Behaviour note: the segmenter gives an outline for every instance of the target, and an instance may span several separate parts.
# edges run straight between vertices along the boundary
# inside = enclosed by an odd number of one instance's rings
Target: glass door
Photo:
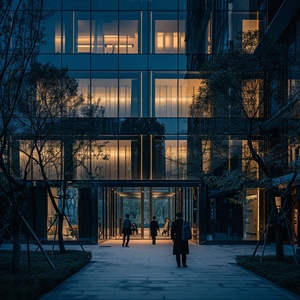
[[[150,239],[150,233],[149,227],[153,216],[156,216],[160,230],[158,234],[158,238],[166,239],[170,238],[170,229],[173,221],[175,221],[175,213],[181,211],[190,223],[194,225],[197,218],[193,219],[193,209],[192,205],[194,200],[192,194],[193,188],[169,187],[105,187],[99,189],[98,198],[98,217],[99,241],[113,238],[118,239],[122,239],[122,225],[126,215],[129,214],[131,222],[134,224],[132,235],[132,239]],[[167,221],[167,226],[165,227]]]
[[[119,229],[118,236],[122,238],[122,225],[125,218],[126,214],[129,214],[129,218],[132,223],[132,238],[139,238],[143,237],[143,228],[144,226],[142,221],[143,217],[142,209],[143,205],[142,194],[143,188],[137,187],[139,188],[131,187],[124,187],[117,189],[118,212],[117,213],[119,221]]]
[[[122,237],[121,231],[123,222],[126,214],[130,214],[130,219],[134,226],[132,234],[132,238],[150,238],[150,232],[149,228],[153,215],[159,223],[160,231],[157,236],[167,238],[170,233],[170,228],[171,222],[169,222],[169,226],[166,227],[166,231],[162,234],[167,219],[170,220],[174,210],[174,199],[175,189],[167,187],[159,188],[144,187],[136,188],[129,187],[127,188],[118,188],[117,194],[118,196],[118,208],[119,227],[118,236]]]
[[[151,221],[152,217],[155,216],[157,221],[159,225],[160,231],[157,237],[160,238],[169,238],[170,234],[170,229],[172,217],[174,213],[174,201],[175,189],[168,187],[164,187],[160,188],[151,188],[151,196],[149,205],[149,209],[151,212],[149,215],[149,221]]]

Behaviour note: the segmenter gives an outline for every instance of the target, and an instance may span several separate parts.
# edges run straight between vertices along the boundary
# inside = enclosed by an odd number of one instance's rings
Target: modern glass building
[[[67,241],[74,239],[74,233],[68,228],[70,223],[80,239],[98,243],[101,239],[120,238],[122,222],[127,212],[138,227],[138,238],[149,238],[148,226],[154,214],[162,228],[166,217],[174,220],[175,212],[182,211],[193,227],[193,241],[198,243],[213,238],[221,240],[258,240],[265,223],[265,201],[263,192],[257,189],[246,192],[252,207],[232,204],[221,194],[209,195],[201,180],[203,173],[207,172],[217,158],[213,153],[204,151],[204,144],[210,143],[205,137],[205,132],[195,131],[194,122],[196,117],[191,114],[190,108],[199,89],[200,79],[199,69],[202,63],[220,50],[230,47],[237,32],[260,29],[265,11],[261,1],[244,0],[240,1],[160,0],[52,0],[47,7],[51,15],[46,24],[46,42],[39,56],[39,62],[52,64],[59,69],[68,68],[68,75],[78,81],[78,92],[83,100],[72,117],[74,126],[69,126],[63,117],[59,123],[57,137],[53,136],[49,148],[55,146],[59,155],[60,167],[49,166],[46,171],[53,184],[53,190],[58,206],[61,206],[62,182],[67,182],[67,200],[65,211],[68,218],[65,222],[64,235]],[[38,234],[52,240],[55,234],[56,215],[46,190],[42,184],[43,179],[39,168],[33,164],[30,179],[32,183],[32,225]],[[204,113],[201,117],[197,116],[199,122],[219,122],[215,117]],[[72,166],[67,173],[63,170],[71,151]],[[242,145],[243,140],[234,140],[228,137],[228,145],[237,144]],[[196,155],[194,140],[203,134]],[[21,137],[20,142],[25,149],[30,140]],[[72,142],[64,143],[62,137],[72,137]],[[79,128],[92,128],[92,133]],[[20,166],[25,161],[20,153]],[[86,111],[95,111],[87,117]],[[212,233],[211,223],[215,225]]]
[[[291,0],[268,1],[264,0],[250,1],[221,0],[209,1],[190,1],[188,1],[188,15],[186,44],[188,76],[195,71],[200,73],[205,62],[212,60],[221,52],[233,49],[237,42],[236,37],[242,32],[269,36],[275,41],[287,46],[289,54],[294,55],[300,51],[299,43],[300,39],[299,29],[300,19],[300,2]],[[245,194],[246,202],[241,206],[233,205],[228,203],[229,196],[224,190],[207,194],[211,208],[210,225],[206,229],[215,239],[228,229],[228,235],[233,234],[241,237],[245,240],[257,240],[266,227],[269,205],[264,189],[246,189]],[[209,116],[198,112],[203,117],[209,117],[212,123],[211,128],[218,129],[227,150],[224,154],[228,157],[228,164],[223,166],[222,170],[242,170],[246,176],[248,167],[256,178],[261,178],[261,171],[256,163],[242,159],[247,156],[247,139],[242,137],[245,131],[235,131],[239,125],[244,124],[245,116],[250,115],[247,106],[243,105],[245,112],[230,110],[230,104],[223,111],[224,106],[217,106]],[[283,78],[270,79],[255,83],[258,88],[253,98],[264,104],[256,111],[253,121],[263,122],[267,119],[272,119],[275,115],[289,100],[294,91],[299,79],[295,66],[287,71]],[[297,159],[298,145],[292,144],[288,137],[288,131],[282,126],[273,131],[269,143],[284,145],[282,159],[279,163],[280,167],[274,173],[276,177],[289,172],[291,166]],[[290,211],[289,219],[295,233],[299,233],[298,210],[298,205],[294,205]],[[213,166],[220,154],[211,150],[206,156],[205,150],[202,157],[209,160],[208,166]],[[259,134],[254,144],[261,153],[268,153],[270,146],[261,142]],[[297,202],[298,179],[296,180],[290,191],[293,201]],[[271,84],[274,88],[275,94],[268,98],[262,89]],[[242,96],[241,101],[248,99],[242,83],[238,89]],[[283,176],[275,182],[287,184],[289,176]],[[277,208],[280,212],[282,203],[281,198],[277,196],[276,203]],[[235,118],[234,122],[228,123],[228,117]],[[262,45],[258,44],[259,51],[264,51]],[[238,124],[235,128],[229,128],[233,123]],[[299,119],[299,114],[294,116],[294,120]],[[246,46],[243,41],[240,45],[242,48]],[[205,74],[199,76],[205,79]],[[286,123],[284,117],[281,122]],[[238,153],[235,149],[242,149]],[[235,160],[235,156],[241,159]],[[245,78],[241,81],[245,83]],[[279,98],[278,93],[282,93]],[[255,51],[254,47],[251,51]]]
[[[51,63],[58,68],[68,68],[69,76],[76,79],[79,85],[78,92],[84,100],[77,109],[76,122],[83,122],[86,118],[83,112],[92,107],[97,107],[97,115],[88,119],[98,131],[93,136],[81,134],[76,140],[75,136],[78,132],[67,131],[69,135],[74,135],[73,146],[85,140],[85,144],[73,157],[78,163],[73,162],[73,171],[68,180],[66,213],[72,225],[77,231],[80,240],[89,239],[98,243],[98,239],[115,238],[120,237],[121,223],[126,213],[130,214],[130,219],[138,224],[140,238],[148,237],[147,228],[154,214],[162,227],[166,217],[173,219],[177,211],[183,211],[187,219],[193,224],[195,240],[199,240],[199,210],[198,203],[201,192],[201,186],[196,174],[189,175],[188,161],[188,128],[189,106],[198,88],[198,78],[187,79],[186,41],[187,4],[184,0],[150,1],[143,0],[83,1],[55,0],[48,4],[49,11],[55,11],[46,24],[46,43],[41,52],[39,61],[43,63]],[[31,179],[34,183],[34,199],[39,199],[35,206],[39,211],[39,222],[35,229],[39,229],[41,233],[50,228],[48,238],[55,233],[55,212],[45,190],[39,185],[42,178],[38,167],[32,168]],[[66,179],[65,175],[48,167],[48,177],[57,182]],[[61,188],[59,184],[52,188],[59,206]],[[66,221],[65,238],[72,237]],[[58,147],[67,147],[59,143]]]

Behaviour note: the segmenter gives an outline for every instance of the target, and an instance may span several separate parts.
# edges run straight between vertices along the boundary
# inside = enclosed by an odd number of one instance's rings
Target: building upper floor
[[[201,0],[199,1],[187,0],[187,19],[186,42],[189,70],[199,70],[203,63],[222,51],[232,48],[236,43],[238,34],[242,32],[257,31],[261,34],[267,34],[277,41],[284,42],[290,47],[290,51],[294,53],[300,50],[300,35],[299,30],[300,2],[293,0],[276,0],[272,1],[262,0]]]
[[[77,0],[61,1],[57,0],[48,5],[52,13],[46,25],[46,44],[41,53],[60,53],[73,54],[77,53],[106,54],[112,55],[117,54],[181,54],[185,53],[186,8],[186,1],[180,0],[165,0],[161,1],[153,0],[130,0],[96,1],[92,0],[86,1],[75,1]]]

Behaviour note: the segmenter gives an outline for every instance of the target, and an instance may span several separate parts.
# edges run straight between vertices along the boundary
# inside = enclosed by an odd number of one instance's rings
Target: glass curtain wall
[[[186,79],[186,1],[177,0],[171,1],[112,1],[106,4],[91,0],[83,3],[79,1],[60,1],[56,0],[48,7],[53,7],[55,13],[46,24],[47,42],[43,49],[39,59],[43,62],[51,61],[57,68],[68,67],[69,75],[78,81],[78,95],[82,96],[82,101],[76,112],[76,117],[83,118],[92,111],[91,116],[99,121],[98,139],[89,139],[76,153],[73,180],[100,179],[184,179],[188,177],[186,165],[187,157],[187,119],[190,115],[189,107],[198,91],[199,79]],[[74,145],[82,144],[80,139],[74,141]]]
[[[231,38],[240,30],[256,30],[259,26],[256,12],[249,13],[250,6],[243,5],[224,7],[226,1],[216,1],[219,5],[215,14],[200,10],[195,19],[188,19],[193,14],[190,2],[195,4],[199,1],[173,0],[112,0],[108,1],[88,0],[56,0],[49,2],[49,7],[54,13],[46,23],[46,42],[39,57],[42,63],[50,62],[57,68],[68,68],[68,75],[78,81],[78,94],[82,100],[73,116],[78,124],[87,124],[95,129],[92,134],[72,128],[60,136],[58,132],[45,149],[45,154],[57,152],[56,159],[51,161],[47,170],[49,179],[79,181],[83,184],[99,180],[128,180],[129,186],[131,180],[176,180],[199,179],[203,171],[208,173],[217,158],[204,126],[198,126],[196,131],[191,125],[195,120],[201,124],[207,124],[209,119],[213,117],[212,123],[219,125],[221,115],[215,115],[208,109],[195,116],[191,111],[191,106],[194,102],[200,86],[203,82],[199,77],[198,69],[201,59],[230,44]],[[98,190],[99,236],[105,237],[117,235],[125,210],[131,204],[141,211],[134,219],[137,223],[146,224],[145,217],[148,198],[154,199],[148,210],[149,216],[159,213],[160,222],[168,214],[181,210],[192,220],[191,202],[185,203],[183,199],[193,199],[195,194],[191,189],[184,190],[184,185],[181,191],[176,190],[174,196],[159,196],[159,191],[152,190],[152,196],[148,197],[149,186],[137,191],[131,187],[127,192],[118,187],[114,190],[105,188]],[[236,141],[237,137],[227,136],[223,141],[227,149],[240,149],[240,153],[233,152],[231,157],[246,155],[247,149],[242,152],[243,141]],[[23,151],[19,156],[20,167],[25,163],[24,155],[30,150],[28,138],[21,142]],[[31,180],[42,180],[41,175],[37,165],[32,161]],[[72,164],[67,177],[63,172],[68,154],[72,152]],[[206,33],[192,38],[198,43],[196,48],[189,44],[192,34],[198,33],[197,28]],[[194,31],[190,30],[191,20],[200,21],[203,17],[200,28],[194,23]],[[168,213],[156,211],[156,207],[168,207]],[[219,28],[218,18],[224,20],[224,26]],[[58,120],[59,127],[64,128],[63,120]],[[53,212],[48,209],[48,217],[53,216]],[[246,166],[239,165],[235,167],[242,168]],[[233,164],[224,167],[232,168]],[[233,143],[239,147],[232,147]]]
[[[49,180],[67,180],[64,168],[68,153],[72,153],[72,172],[68,171],[68,180],[87,182],[91,180],[130,180],[146,180],[183,180],[187,178],[187,144],[189,107],[198,88],[198,79],[186,79],[186,49],[185,45],[186,31],[186,1],[180,0],[149,1],[143,0],[81,1],[71,0],[57,1],[49,1],[49,9],[53,9],[54,15],[47,21],[46,30],[47,39],[39,59],[43,63],[52,62],[58,69],[67,67],[69,76],[76,79],[78,84],[78,95],[83,99],[72,117],[80,119],[88,119],[95,124],[95,135],[70,131],[45,148],[44,153],[60,153],[47,169]],[[166,217],[170,217],[173,212],[174,193],[167,188],[157,189],[141,188],[137,191],[131,187],[127,189],[117,187],[113,189],[102,188],[98,193],[99,237],[117,236],[124,210],[136,207],[137,212],[132,213],[133,220],[141,227],[145,229],[152,215],[157,214],[161,224]],[[31,176],[32,180],[42,180],[41,174],[33,159]],[[23,152],[20,156],[20,166],[24,165],[29,141],[22,141]],[[50,219],[54,216],[53,210],[48,205],[48,215]]]

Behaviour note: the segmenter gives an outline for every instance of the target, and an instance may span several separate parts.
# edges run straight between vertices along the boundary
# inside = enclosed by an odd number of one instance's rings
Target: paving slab
[[[178,268],[175,258],[172,254],[172,242],[168,240],[157,240],[157,245],[153,245],[149,239],[143,240],[132,240],[128,248],[122,246],[120,240],[109,240],[99,245],[91,245],[83,246],[85,250],[92,252],[92,261],[81,270],[66,280],[54,289],[40,298],[42,300],[73,300],[77,299],[96,300],[127,300],[131,299],[146,300],[227,300],[291,300],[300,299],[300,297],[252,273],[237,265],[235,259],[236,255],[252,255],[255,247],[250,245],[199,245],[190,243],[190,253],[187,257],[187,268]],[[274,245],[268,245],[265,251],[265,255],[274,254]],[[72,249],[81,248],[73,245]]]

